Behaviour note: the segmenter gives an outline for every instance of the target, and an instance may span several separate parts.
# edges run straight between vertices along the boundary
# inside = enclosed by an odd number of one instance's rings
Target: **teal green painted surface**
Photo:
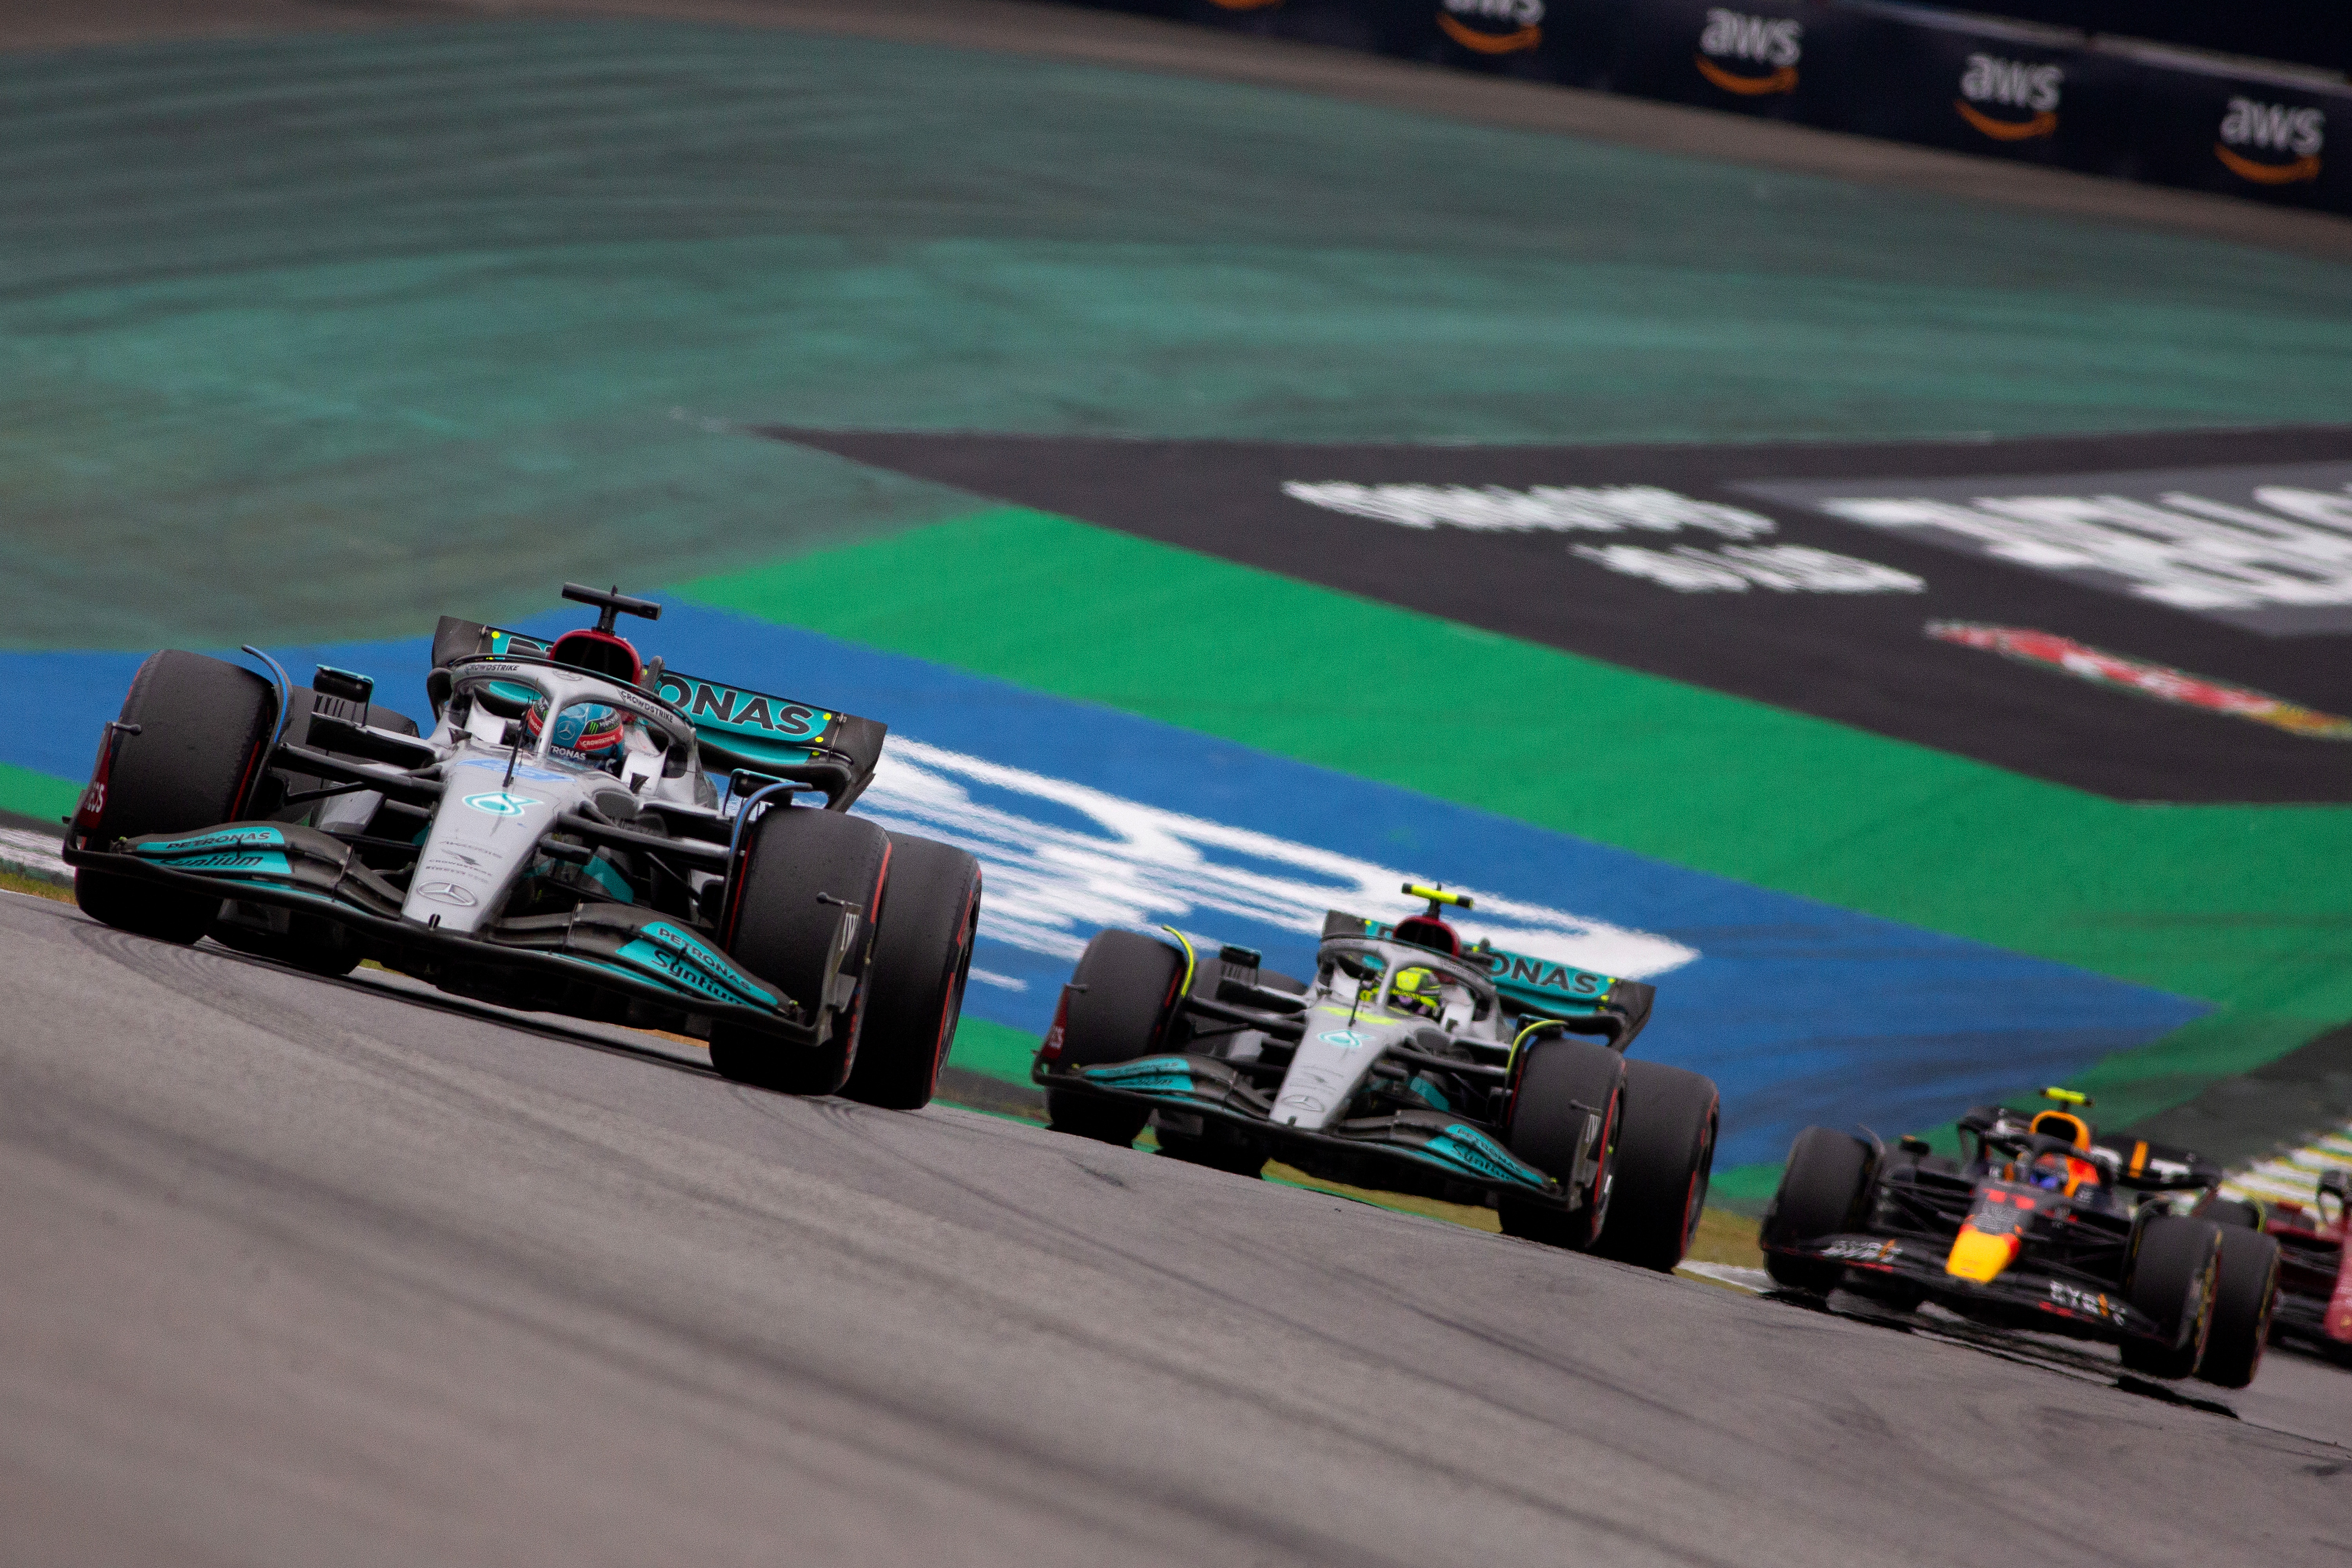
[[[83,787],[81,781],[63,779],[0,762],[0,810],[36,819],[45,826],[54,822],[62,826],[61,818],[73,810]]]
[[[1040,1041],[1024,1032],[966,1014],[960,1018],[948,1058],[948,1065],[1011,1082],[1028,1083],[1032,1061]]]
[[[967,499],[740,433],[740,423],[1342,439],[1532,441],[1945,435],[2352,419],[2352,268],[1222,83],[865,41],[650,23],[513,22],[105,50],[0,60],[0,574],[22,590],[0,632],[9,646],[122,646],[388,634],[445,609],[492,619],[534,604],[562,576],[658,583],[885,533],[967,510]]]

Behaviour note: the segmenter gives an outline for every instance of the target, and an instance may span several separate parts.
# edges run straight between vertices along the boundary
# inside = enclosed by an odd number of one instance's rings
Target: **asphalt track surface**
[[[1945,1343],[951,1110],[894,1114],[740,1089],[657,1038],[528,1023],[370,980],[327,984],[206,948],[177,950],[102,929],[60,903],[0,896],[0,1559],[9,1563],[416,1562],[1937,1563],[2040,1557],[2056,1531],[2134,1563],[2341,1563],[2352,1456],[2343,1447]]]

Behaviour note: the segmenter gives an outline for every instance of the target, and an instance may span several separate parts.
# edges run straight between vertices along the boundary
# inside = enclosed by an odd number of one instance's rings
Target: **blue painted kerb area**
[[[2138,1047],[2209,1010],[2203,1003],[1755,887],[1100,708],[793,628],[677,602],[637,639],[677,668],[882,719],[902,736],[1168,809],[1454,880],[1676,939],[1703,956],[1661,977],[1655,1018],[1634,1052],[1709,1073],[1725,1092],[1723,1163],[1777,1161],[1804,1124],[1866,1125],[1885,1135],[1943,1123],[1969,1105],[2037,1083],[2060,1082],[2113,1051]],[[0,761],[71,779],[86,772],[100,723],[117,710],[140,655],[102,652],[0,653]],[[321,661],[376,674],[382,700],[421,713],[427,638],[271,649],[300,679]],[[1042,1033],[1065,970],[1059,962],[992,942],[978,956],[981,966],[1027,984],[1025,992],[975,984],[966,1005],[976,1016]],[[1311,964],[1311,938],[1235,920],[1209,933],[1263,949],[1270,963],[1297,972]],[[551,631],[575,624],[577,614],[553,613],[522,628]]]

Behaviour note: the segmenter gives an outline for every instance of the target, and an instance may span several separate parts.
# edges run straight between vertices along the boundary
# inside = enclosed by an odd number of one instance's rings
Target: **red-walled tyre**
[[[891,833],[891,860],[887,889],[866,985],[866,1015],[851,1072],[842,1090],[845,1097],[883,1108],[910,1110],[928,1105],[956,1028],[971,960],[982,896],[982,869],[973,856],[950,846],[919,837]]]
[[[1591,1249],[1598,1256],[1670,1273],[1685,1256],[1706,1202],[1719,1118],[1719,1097],[1714,1081],[1696,1073],[1657,1062],[1628,1060],[1626,1100],[1605,1224]]]

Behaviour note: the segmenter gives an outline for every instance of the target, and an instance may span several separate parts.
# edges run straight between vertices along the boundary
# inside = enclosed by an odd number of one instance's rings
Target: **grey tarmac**
[[[946,1108],[899,1114],[730,1087],[672,1043],[449,1005],[377,977],[325,983],[206,947],[177,950],[97,927],[65,904],[0,895],[0,1563],[284,1563],[1927,1564],[2043,1557],[2055,1533],[2134,1564],[2341,1563],[2352,1546],[2352,1450],[1943,1342]]]

